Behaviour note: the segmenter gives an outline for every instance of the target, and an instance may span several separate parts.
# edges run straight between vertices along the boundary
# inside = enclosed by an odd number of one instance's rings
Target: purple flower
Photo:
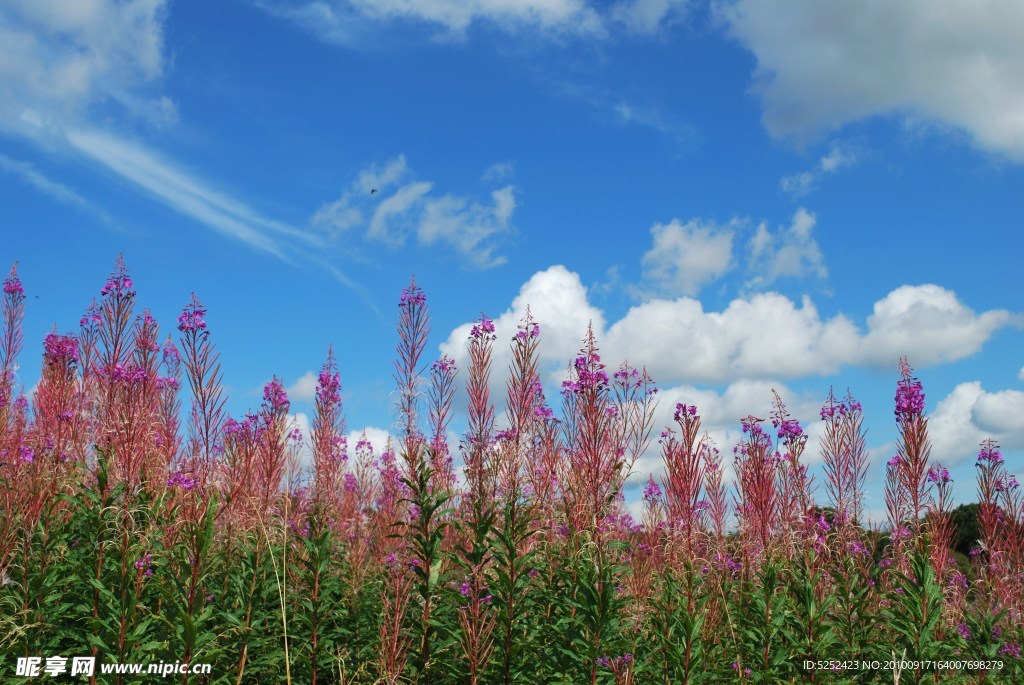
[[[325,368],[320,373],[318,377],[317,388],[317,393],[318,397],[331,401],[337,402],[340,398],[340,374],[331,372]]]
[[[927,476],[927,480],[940,486],[948,484],[951,480],[948,470],[939,464],[934,464],[929,470]]]
[[[902,458],[898,455],[894,455],[887,463],[888,466],[893,467],[899,467],[902,463]]]
[[[494,322],[484,315],[481,317],[480,321],[472,326],[470,337],[477,340],[486,339],[492,340],[496,339]]]
[[[674,420],[679,421],[687,416],[696,417],[697,415],[697,409],[696,405],[689,405],[681,403],[677,403],[674,415]]]
[[[204,318],[207,310],[195,300],[185,307],[182,314],[178,317],[178,330],[182,332],[197,331],[206,329],[207,325]]]
[[[984,445],[978,454],[977,463],[980,466],[984,462],[988,462],[993,465],[997,465],[1003,463],[1003,459],[1000,450],[994,445]]]
[[[151,566],[152,560],[151,554],[147,553],[137,559],[134,565],[136,569],[141,571],[145,568],[145,575],[148,577],[152,575],[152,570]]]
[[[536,408],[534,413],[536,417],[542,420],[548,420],[553,419],[554,415],[553,410],[543,405],[541,405]]]
[[[463,596],[469,596],[471,589],[469,583],[463,582],[460,588],[460,594]]]
[[[133,288],[133,283],[131,279],[121,271],[116,275],[111,277],[104,286],[101,291],[101,295],[105,297],[112,294],[118,297],[133,297],[137,294]]]
[[[99,313],[95,300],[87,309],[80,321],[80,326],[84,329],[94,328],[103,320]]]
[[[180,471],[178,471],[171,474],[167,481],[167,487],[172,488],[177,487],[187,491],[193,489],[196,484],[196,480],[192,477]]]
[[[1022,650],[1019,644],[1015,642],[1008,642],[997,652],[1001,655],[1007,656],[1011,658],[1018,659],[1022,658]]]
[[[264,387],[263,398],[273,413],[282,413],[288,411],[290,404],[282,382],[275,377]]]
[[[33,463],[34,461],[35,452],[29,445],[22,444],[19,449],[19,460],[24,463]]]
[[[358,491],[358,485],[356,477],[352,472],[346,472],[343,478],[344,482],[343,487],[345,492],[354,493]]]
[[[66,364],[69,366],[79,363],[79,351],[77,339],[71,334],[63,336],[51,333],[44,338],[44,357],[49,364],[60,365]]]
[[[419,288],[413,284],[403,290],[400,298],[399,307],[409,307],[420,306],[426,303],[426,297],[424,292]]]
[[[849,546],[849,550],[851,554],[857,554],[869,557],[870,553],[867,547],[862,543],[858,541],[853,541]]]
[[[661,497],[662,493],[660,488],[651,475],[648,485],[643,489],[643,500],[650,502],[656,500]]]
[[[455,361],[446,355],[445,355],[439,360],[435,361],[432,365],[432,370],[437,373],[444,374],[450,373],[456,369]]]
[[[574,393],[582,393],[592,390],[600,392],[607,388],[609,379],[604,366],[596,352],[589,351],[576,357],[573,365],[575,378],[571,378],[562,383],[562,395],[568,395]]]
[[[921,382],[905,374],[898,385],[895,401],[895,415],[897,420],[912,419],[922,415],[925,407],[925,398]]]
[[[17,301],[24,299],[24,290],[20,280],[12,268],[12,273],[3,282],[3,292],[14,297],[11,298]]]
[[[539,337],[540,333],[540,328],[538,323],[532,323],[532,327],[528,332],[525,328],[517,332],[515,338],[522,340],[528,338],[526,337],[535,338]]]
[[[786,419],[776,423],[776,427],[778,428],[777,437],[787,441],[794,441],[799,439],[803,434],[803,430],[798,421]]]

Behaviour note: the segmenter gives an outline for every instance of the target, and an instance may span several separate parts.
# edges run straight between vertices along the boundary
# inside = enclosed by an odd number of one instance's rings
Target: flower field
[[[308,436],[294,429],[282,381],[267,383],[259,409],[240,417],[228,416],[214,334],[194,295],[168,334],[139,304],[130,275],[120,260],[76,333],[45,337],[41,378],[30,395],[16,381],[26,295],[14,268],[3,284],[0,360],[0,669],[4,683],[35,682],[14,672],[17,657],[89,655],[104,663],[206,663],[211,674],[157,678],[93,675],[92,682],[480,684],[893,683],[1024,683],[1024,502],[1016,478],[993,441],[982,443],[977,458],[977,540],[969,556],[953,555],[955,531],[949,472],[930,459],[924,389],[904,360],[895,381],[896,455],[885,465],[888,523],[881,531],[865,526],[863,485],[869,464],[861,406],[854,397],[823,393],[821,474],[808,473],[805,429],[776,395],[770,418],[742,418],[743,441],[719,452],[702,431],[699,407],[678,404],[671,427],[653,425],[657,388],[644,369],[606,365],[588,331],[557,398],[545,398],[538,364],[544,324],[526,316],[512,340],[498,340],[493,322],[483,316],[471,329],[468,368],[428,358],[429,302],[414,282],[399,295],[394,370],[396,417],[389,446],[378,454],[366,439],[348,445],[337,362],[329,350],[317,382],[315,413]],[[661,452],[663,477],[646,477],[640,521],[630,515],[622,490],[646,451]],[[467,395],[466,429],[458,444],[449,444],[457,392]],[[491,368],[495,345],[511,345],[511,368]],[[492,378],[505,378],[504,397],[491,396]]]

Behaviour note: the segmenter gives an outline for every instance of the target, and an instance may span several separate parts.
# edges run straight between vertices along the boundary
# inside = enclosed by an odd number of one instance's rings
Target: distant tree
[[[952,510],[950,514],[954,528],[952,543],[953,549],[961,554],[968,556],[971,549],[977,546],[980,537],[978,519],[979,507],[978,503],[962,504]]]

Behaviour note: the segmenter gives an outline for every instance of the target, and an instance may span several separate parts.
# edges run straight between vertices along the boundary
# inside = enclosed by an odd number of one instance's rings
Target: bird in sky
[[[373,188],[372,190],[371,188],[370,194],[371,196],[378,192],[379,191],[375,188]]]

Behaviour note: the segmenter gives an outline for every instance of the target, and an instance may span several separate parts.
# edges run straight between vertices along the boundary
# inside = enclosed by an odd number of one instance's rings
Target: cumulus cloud
[[[391,437],[390,433],[385,429],[374,426],[367,426],[359,430],[351,430],[347,435],[347,441],[350,458],[354,458],[356,446],[361,439],[366,438],[373,448],[375,455],[379,457],[386,447]]]
[[[434,183],[415,179],[402,154],[385,164],[372,166],[360,173],[355,181],[334,201],[323,205],[310,219],[311,224],[334,236],[359,229],[365,229],[363,235],[367,241],[402,247],[410,238],[424,246],[441,244],[455,250],[469,265],[483,269],[503,264],[507,258],[495,253],[501,238],[513,231],[512,216],[516,207],[515,188],[511,184],[492,191],[489,202],[470,197],[447,194],[439,196],[433,193]]]
[[[286,392],[291,400],[312,401],[315,397],[318,380],[318,375],[311,370],[305,373],[292,384],[286,388]]]
[[[604,329],[604,316],[602,311],[589,303],[587,292],[578,275],[559,264],[537,273],[523,285],[507,310],[493,317],[499,342],[511,340],[529,307],[532,317],[541,324],[543,340],[541,347],[542,363],[546,370],[563,367],[579,348],[588,325],[593,324],[597,332]],[[467,342],[472,326],[470,321],[454,329],[440,348],[441,353],[452,357],[460,368],[464,368],[468,360]],[[512,360],[507,344],[498,343],[495,348],[494,369],[506,369]]]
[[[903,286],[895,289],[874,305],[873,312],[867,319],[867,332],[862,341],[862,358],[865,363],[883,367],[894,365],[901,355],[909,354],[915,365],[929,365],[948,362],[972,356],[997,331],[1007,326],[1021,326],[1023,322],[1020,314],[1014,314],[1005,310],[992,310],[979,315],[960,301],[954,292],[933,284],[917,286]]]
[[[730,34],[747,47],[757,59],[753,89],[762,100],[764,123],[772,135],[805,139],[851,122],[878,115],[894,115],[965,131],[979,148],[1024,162],[1024,43],[1020,39],[1020,27],[1024,25],[1024,5],[1014,0],[951,0],[942,4],[940,12],[930,0],[867,3],[796,1],[783,3],[737,0],[722,9]]]
[[[932,457],[945,464],[952,465],[972,458],[977,454],[979,442],[992,437],[1006,450],[1024,449],[1024,392],[1013,390],[987,392],[978,381],[960,383],[946,397],[939,401],[929,420],[929,433],[932,443]]]
[[[694,295],[700,290],[701,286],[722,276],[731,266],[735,231],[732,225],[723,226],[692,220],[684,224],[675,219],[668,224],[655,224],[651,229],[652,245],[642,260],[644,278],[660,292],[671,295],[683,294]]]
[[[782,278],[797,278],[813,275],[822,278],[828,276],[822,253],[813,235],[816,219],[815,215],[800,207],[795,214],[790,225],[771,231],[764,222],[758,225],[753,236],[748,242],[749,260],[748,270],[756,274],[747,285],[760,286],[768,285]]]
[[[817,420],[823,399],[796,393],[778,380],[741,379],[730,383],[722,391],[685,384],[661,388],[654,418],[655,434],[667,426],[675,427],[673,416],[677,403],[697,406],[701,419],[701,427],[722,453],[727,466],[731,463],[731,449],[744,438],[739,420],[751,415],[765,420],[769,430],[773,399],[772,390],[778,393],[791,417],[800,420],[808,439],[803,459],[804,463],[814,464],[820,461],[820,441],[823,424]],[[655,443],[638,462],[634,478],[636,482],[647,479],[648,473],[660,477],[664,469],[659,448]]]
[[[821,157],[813,168],[807,171],[787,175],[782,177],[779,184],[780,189],[787,194],[795,198],[803,197],[813,191],[821,179],[857,162],[859,156],[855,149],[847,145],[837,142],[833,142],[828,153]]]
[[[807,295],[797,302],[774,291],[736,298],[720,311],[707,311],[699,300],[689,297],[651,300],[632,307],[623,317],[607,325],[604,313],[591,303],[578,275],[560,265],[534,274],[522,288],[508,309],[495,318],[499,340],[510,340],[528,305],[542,329],[542,359],[547,369],[562,368],[579,347],[589,321],[593,324],[604,359],[614,363],[627,358],[634,366],[646,365],[659,383],[727,383],[745,379],[782,379],[834,373],[850,364],[894,369],[900,356],[907,355],[918,368],[965,358],[975,354],[996,331],[1021,321],[1019,316],[1000,309],[978,314],[959,301],[955,293],[934,285],[900,287],[875,304],[873,313],[861,325],[842,313],[825,318]],[[470,322],[454,329],[440,349],[462,363],[465,359]],[[498,345],[494,368],[505,369],[509,360],[507,351]]]
[[[297,429],[300,431],[303,439],[298,448],[297,455],[298,466],[303,470],[307,471],[313,466],[314,458],[310,440],[310,428],[311,424],[308,414],[301,412],[293,413],[289,413],[289,431]]]
[[[641,299],[656,296],[696,295],[705,286],[717,280],[736,266],[735,245],[745,239],[744,268],[752,276],[746,284],[748,288],[762,288],[784,278],[802,278],[812,275],[822,279],[827,276],[823,255],[813,233],[816,223],[816,216],[802,207],[796,211],[790,224],[773,230],[763,221],[755,226],[747,219],[735,218],[725,224],[692,218],[684,223],[677,218],[666,224],[657,223],[651,229],[652,245],[642,258],[643,284],[629,288]]]

